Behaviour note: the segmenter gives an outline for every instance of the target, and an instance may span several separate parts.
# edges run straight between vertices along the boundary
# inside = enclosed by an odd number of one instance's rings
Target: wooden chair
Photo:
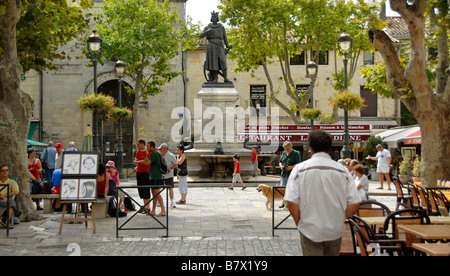
[[[421,209],[427,213],[429,212],[429,206],[428,195],[424,188],[417,186],[416,189],[417,189],[420,200]]]
[[[450,208],[450,203],[447,198],[442,191],[438,190],[433,190],[435,194],[437,199],[438,205],[447,209],[447,212]]]
[[[393,182],[396,189],[397,195],[397,201],[396,210],[400,209],[399,208],[399,203],[402,203],[406,205],[412,206],[412,195],[410,194],[405,194],[403,188],[404,190],[404,187],[397,177],[393,177]]]
[[[427,191],[428,193],[428,197],[430,205],[429,215],[433,215],[436,216],[440,215],[440,212],[438,207],[439,205],[436,193],[432,190],[431,189]]]
[[[350,223],[353,234],[355,235],[360,252],[361,256],[369,256],[375,253],[383,254],[383,255],[387,254],[393,256],[395,252],[398,256],[403,256],[406,249],[405,242],[401,240],[389,239],[381,239],[375,234],[370,226],[362,219],[355,215],[348,219]],[[379,249],[379,252],[373,252],[377,249]]]
[[[367,200],[369,201],[365,201],[361,202],[356,212],[357,216],[362,217],[381,217],[389,215],[391,212],[389,208],[385,205],[384,204],[374,200]]]
[[[414,209],[406,209],[393,212],[386,218],[384,225],[383,231],[385,235],[385,239],[389,238],[394,239],[406,240],[410,241],[406,246],[407,254],[412,256],[415,251],[411,248],[411,244],[416,242],[420,243],[423,242],[421,239],[407,233],[402,232],[402,233],[399,232],[398,225],[403,224],[431,224],[430,219],[426,213],[422,210]],[[387,233],[390,228],[391,232]]]
[[[411,208],[418,209],[422,209],[420,201],[419,194],[416,187],[414,185],[410,185],[409,184],[408,189],[410,193],[412,198],[411,203]]]

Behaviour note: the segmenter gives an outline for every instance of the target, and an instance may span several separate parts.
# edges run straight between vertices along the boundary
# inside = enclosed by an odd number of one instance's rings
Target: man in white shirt
[[[388,184],[388,190],[391,190],[390,185],[390,178],[389,173],[390,169],[392,166],[391,161],[392,163],[392,158],[390,152],[386,149],[384,149],[382,145],[378,144],[376,148],[377,148],[377,153],[376,157],[367,156],[366,159],[375,160],[373,161],[378,161],[377,168],[377,173],[379,173],[380,185],[379,189],[383,189],[383,180],[384,182],[383,176],[386,177],[386,180]]]
[[[353,178],[345,167],[331,159],[328,152],[332,144],[332,136],[325,131],[317,130],[310,133],[308,139],[312,158],[296,165],[291,172],[288,182],[284,199],[297,226],[300,233],[303,256],[335,256],[339,255],[342,239],[345,228],[345,219],[350,216],[357,210],[360,200]]]

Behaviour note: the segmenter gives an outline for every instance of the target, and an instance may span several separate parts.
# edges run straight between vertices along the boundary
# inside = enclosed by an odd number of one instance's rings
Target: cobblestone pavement
[[[0,255],[17,256],[61,256],[76,255],[91,256],[197,256],[301,256],[300,238],[297,230],[276,230],[272,237],[272,212],[265,208],[265,198],[256,191],[256,183],[249,183],[247,190],[241,190],[238,184],[233,191],[219,185],[203,185],[188,190],[187,205],[177,205],[176,209],[169,208],[169,236],[165,238],[166,230],[123,230],[119,232],[119,238],[116,238],[116,218],[96,219],[96,234],[93,234],[92,222],[85,228],[84,224],[74,224],[64,223],[62,233],[58,235],[61,218],[61,213],[43,214],[44,220],[29,222],[23,222],[11,229],[9,239],[4,228],[0,230]],[[149,215],[139,214],[126,225],[132,227],[160,227]],[[377,194],[373,198],[388,205],[394,210],[396,197],[392,196],[394,191],[382,191],[386,194]],[[289,214],[287,210],[280,209],[277,201],[275,211],[276,224]],[[296,227],[290,217],[282,226],[292,228]],[[374,191],[378,186],[378,182],[371,182],[370,190]],[[119,223],[125,222],[134,212],[130,212],[126,218],[120,218]],[[178,189],[174,188],[175,201],[179,199]],[[132,190],[130,194],[137,197],[137,190]],[[130,180],[126,185],[133,185],[136,181]],[[165,216],[159,219],[165,224]]]

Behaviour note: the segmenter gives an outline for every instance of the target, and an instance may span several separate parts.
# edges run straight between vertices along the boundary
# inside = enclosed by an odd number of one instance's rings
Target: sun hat
[[[115,168],[115,162],[113,161],[108,161],[106,165],[106,167],[111,167]]]

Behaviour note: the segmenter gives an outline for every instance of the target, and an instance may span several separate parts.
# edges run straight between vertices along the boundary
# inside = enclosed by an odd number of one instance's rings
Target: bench
[[[52,209],[52,203],[53,199],[59,199],[60,195],[58,194],[31,194],[31,198],[34,199],[44,199],[44,206],[43,211],[44,209],[44,213],[51,213]]]

